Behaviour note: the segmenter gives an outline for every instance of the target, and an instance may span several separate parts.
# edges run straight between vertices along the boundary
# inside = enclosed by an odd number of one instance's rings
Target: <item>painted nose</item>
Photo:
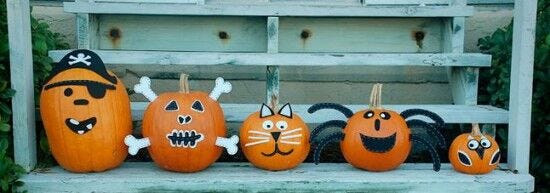
[[[281,132],[271,132],[272,137],[274,138],[275,142],[277,142],[280,136]]]
[[[85,99],[76,99],[78,100],[74,100],[73,103],[75,105],[88,105],[89,103],[89,101]]]
[[[480,159],[483,159],[485,149],[483,147],[479,147],[476,149],[476,153],[479,155]]]
[[[178,119],[179,124],[183,125],[185,124],[189,124],[192,120],[191,116],[189,115],[180,115],[179,114]]]
[[[377,119],[375,121],[375,130],[378,131],[380,130],[380,121],[381,120]]]

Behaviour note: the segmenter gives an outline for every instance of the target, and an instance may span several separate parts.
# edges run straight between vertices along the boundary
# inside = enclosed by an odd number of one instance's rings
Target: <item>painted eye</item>
[[[71,96],[73,94],[73,90],[70,88],[66,88],[64,91],[64,95],[67,97]]]
[[[267,121],[264,121],[262,127],[263,125],[263,129],[268,130],[272,129],[273,125],[273,122],[269,120],[265,120]]]
[[[372,111],[368,111],[362,116],[367,119],[368,119],[374,116],[374,112]]]
[[[482,147],[487,148],[491,147],[491,143],[488,139],[484,138],[482,139],[481,139],[480,143]]]
[[[477,149],[479,146],[479,142],[475,140],[474,141],[473,139],[469,141],[468,144],[468,148],[472,150]]]
[[[281,130],[286,130],[288,127],[288,123],[285,121],[278,121],[276,124],[277,128],[279,128]]]
[[[385,120],[387,120],[391,118],[390,114],[386,112],[381,112],[380,115],[381,118]]]

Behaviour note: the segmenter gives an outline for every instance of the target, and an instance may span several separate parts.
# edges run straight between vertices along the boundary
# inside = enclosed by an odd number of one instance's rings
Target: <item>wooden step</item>
[[[376,173],[363,171],[344,163],[323,163],[316,165],[309,163],[304,163],[297,168],[289,171],[272,172],[257,169],[246,163],[216,163],[204,171],[198,173],[186,174],[164,171],[160,169],[153,163],[136,162],[132,163],[127,162],[119,168],[102,173],[80,174],[70,173],[58,167],[37,170],[21,178],[24,183],[24,189],[30,192],[132,192],[344,192],[455,192],[497,192],[501,193],[510,192],[532,192],[534,188],[534,178],[528,174],[515,174],[511,171],[497,170],[485,175],[469,175],[458,173],[451,169],[449,164],[443,164],[442,169],[438,172],[433,171],[431,164],[404,164],[398,169],[393,171]]]
[[[286,66],[359,66],[363,65],[370,66],[456,66],[489,67],[491,64],[491,56],[477,53],[451,54],[442,53],[432,54],[399,54],[367,53],[363,54],[333,53],[231,53],[209,52],[177,52],[155,51],[117,51],[95,50],[105,64],[125,64],[152,65],[156,64],[167,65],[228,65],[261,66],[273,65]],[[49,56],[57,63],[63,56],[72,50],[57,50],[49,52]]]
[[[400,112],[408,109],[419,108],[433,111],[442,117],[446,123],[485,123],[508,124],[508,113],[506,110],[486,105],[424,105],[384,105],[384,108],[391,109]],[[293,112],[299,114],[306,123],[321,123],[330,120],[337,119],[346,120],[346,118],[341,114],[333,110],[322,110],[318,111],[313,114],[308,114],[307,109],[312,105],[306,104],[293,104],[292,106]],[[247,118],[251,113],[259,111],[260,105],[258,104],[221,104],[227,121],[232,122],[241,122]],[[131,106],[133,120],[142,120],[144,110],[148,104],[147,102],[133,102]],[[368,105],[345,105],[354,111],[354,112],[368,108]]]
[[[236,4],[208,3],[200,5],[185,3],[156,3],[134,2],[84,2],[64,2],[64,10],[68,12],[77,13],[108,14],[137,14],[160,15],[171,15],[232,16],[307,16],[330,17],[445,17],[468,16],[473,15],[474,8],[470,6],[449,5],[433,6],[408,5],[396,6],[362,6],[360,3],[355,6],[329,5],[301,4],[268,3]]]

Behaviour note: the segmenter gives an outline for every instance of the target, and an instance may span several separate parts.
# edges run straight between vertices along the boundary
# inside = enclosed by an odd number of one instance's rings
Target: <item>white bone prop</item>
[[[146,147],[150,146],[150,140],[147,138],[137,139],[133,136],[131,135],[127,135],[124,140],[124,143],[129,147],[128,150],[129,154],[132,155],[136,155],[139,150]]]
[[[232,88],[232,86],[230,82],[226,82],[222,77],[218,77],[215,81],[215,86],[214,88],[209,95],[209,97],[216,101],[217,101],[221,94],[231,92]]]
[[[239,141],[239,137],[235,135],[234,135],[229,138],[219,137],[218,136],[215,144],[218,146],[226,148],[227,151],[229,155],[233,155],[237,153],[238,149],[237,144]]]
[[[145,77],[141,77],[138,84],[134,85],[134,91],[143,95],[150,101],[152,102],[153,101],[157,98],[157,96],[152,90],[150,86],[151,84],[151,79],[150,81],[149,77],[143,76]]]
[[[88,66],[92,65],[90,64],[92,63],[86,60],[90,59],[92,58],[88,55],[89,56],[85,56],[83,53],[79,53],[78,55],[77,53],[77,57],[75,57],[72,55],[69,56],[69,59],[73,60],[68,62],[69,65],[73,65],[73,64],[81,62],[87,65]]]

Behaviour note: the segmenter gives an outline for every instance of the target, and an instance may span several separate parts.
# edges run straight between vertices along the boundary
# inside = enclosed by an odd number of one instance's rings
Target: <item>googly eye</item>
[[[267,121],[264,121],[262,127],[263,125],[263,129],[268,130],[272,129],[273,127],[273,122],[269,120],[265,120]]]
[[[385,120],[391,119],[389,118],[391,117],[389,113],[385,112],[381,112],[380,115],[381,118]]]
[[[470,140],[468,143],[468,148],[472,150],[477,149],[479,146],[479,142],[475,140]]]
[[[363,114],[364,118],[368,118],[366,119],[371,118],[374,116],[374,112],[372,111],[367,111],[364,115]]]
[[[285,121],[278,121],[276,124],[277,128],[281,130],[286,130],[288,127],[288,123]]]
[[[487,148],[491,147],[491,142],[486,138],[482,138],[484,139],[481,139],[480,143],[482,147]]]

